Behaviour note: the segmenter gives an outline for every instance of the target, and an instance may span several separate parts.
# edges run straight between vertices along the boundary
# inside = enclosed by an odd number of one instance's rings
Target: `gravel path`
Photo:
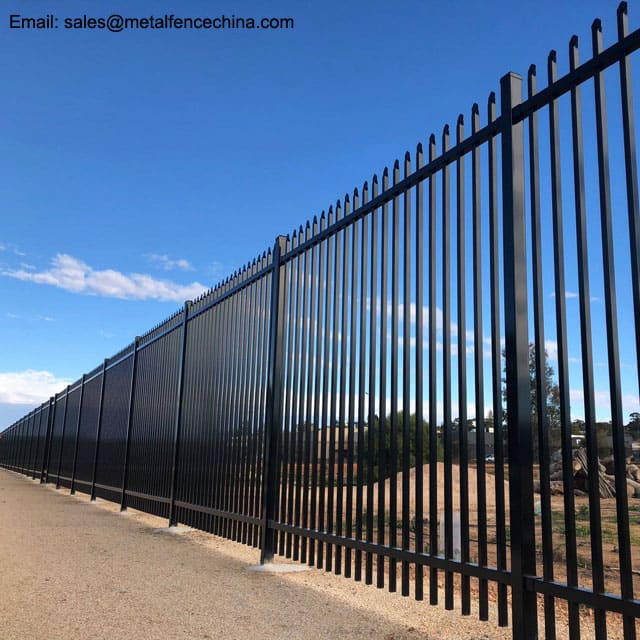
[[[247,571],[258,559],[259,551],[191,529],[177,536],[155,531],[167,522],[132,510],[121,516],[116,505],[101,501],[91,504],[85,495],[70,496],[66,490],[57,491],[0,468],[0,637],[4,640],[34,640],[46,637],[53,640],[133,640],[290,638],[297,639],[335,638],[399,640],[498,639],[511,637],[510,630],[428,605],[315,569],[301,573],[275,574]]]

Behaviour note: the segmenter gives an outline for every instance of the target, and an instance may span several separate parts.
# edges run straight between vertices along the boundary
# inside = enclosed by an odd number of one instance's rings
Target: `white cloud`
[[[594,390],[594,402],[598,419],[609,419],[611,415],[611,404],[609,391],[605,390]],[[623,419],[626,420],[629,413],[640,410],[640,397],[632,394],[623,394],[621,397],[622,401]],[[576,408],[575,413],[583,417],[584,409],[584,394],[582,389],[570,389],[570,401],[573,407],[575,404]]]
[[[185,271],[193,271],[194,267],[185,259],[170,259],[167,254],[157,254],[151,253],[144,256],[151,262],[157,265],[161,268],[167,271],[177,269]]]
[[[224,278],[227,274],[228,269],[226,268],[224,264],[218,261],[214,261],[205,272],[210,275],[212,280],[217,283],[220,280]]]
[[[0,242],[0,251],[9,251],[17,256],[22,257],[26,256],[27,254],[15,245],[2,242]]]
[[[48,270],[32,272],[22,269],[1,271],[1,275],[32,282],[58,287],[71,292],[124,299],[173,301],[180,302],[197,297],[207,288],[196,281],[185,286],[166,280],[156,279],[149,275],[136,273],[126,274],[111,269],[96,270],[84,262],[67,254],[58,254],[52,261],[52,266]]]
[[[57,377],[48,371],[29,370],[19,372],[10,372],[0,373],[0,403],[26,405],[42,403],[68,385],[72,381]]]
[[[548,360],[557,361],[558,357],[558,346],[557,341],[545,340],[545,348]]]

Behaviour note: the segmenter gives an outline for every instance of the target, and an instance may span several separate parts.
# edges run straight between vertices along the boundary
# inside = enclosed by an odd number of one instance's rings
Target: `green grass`
[[[576,520],[588,520],[589,518],[589,509],[587,505],[581,505],[577,511],[576,512]]]

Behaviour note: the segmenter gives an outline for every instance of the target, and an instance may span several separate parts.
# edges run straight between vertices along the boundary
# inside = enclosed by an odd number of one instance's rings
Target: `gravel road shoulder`
[[[509,639],[512,631],[452,612],[314,569],[302,573],[274,574],[246,571],[257,562],[259,551],[191,529],[177,536],[154,532],[167,522],[133,510],[119,515],[117,505],[105,501],[89,502],[86,495],[70,496],[66,490],[56,490],[0,468],[0,637],[4,640],[33,640],[46,637],[55,640],[132,640],[292,638],[309,639],[337,638],[398,640]]]

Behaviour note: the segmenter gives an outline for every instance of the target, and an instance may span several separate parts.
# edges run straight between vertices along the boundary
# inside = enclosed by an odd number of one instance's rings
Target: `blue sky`
[[[489,92],[498,89],[499,78],[510,69],[525,75],[530,62],[545,70],[548,50],[558,48],[560,73],[567,72],[568,37],[577,32],[589,53],[591,19],[603,18],[606,46],[614,40],[616,1],[463,2],[280,2],[264,3],[242,0],[232,3],[102,0],[88,4],[74,1],[10,0],[2,5],[0,48],[4,90],[0,108],[0,198],[3,216],[0,231],[0,428],[6,426],[175,310],[183,300],[212,285],[272,245],[276,235],[289,232],[420,142],[478,102],[484,110]],[[154,15],[292,17],[296,28],[288,31],[134,31],[115,34],[102,31],[21,31],[8,29],[9,15],[104,16],[117,11],[130,16]],[[638,393],[632,365],[623,390],[632,408]],[[630,6],[631,28],[640,24],[640,7]],[[628,340],[633,326],[627,315],[623,330]],[[577,291],[568,274],[567,290]]]

